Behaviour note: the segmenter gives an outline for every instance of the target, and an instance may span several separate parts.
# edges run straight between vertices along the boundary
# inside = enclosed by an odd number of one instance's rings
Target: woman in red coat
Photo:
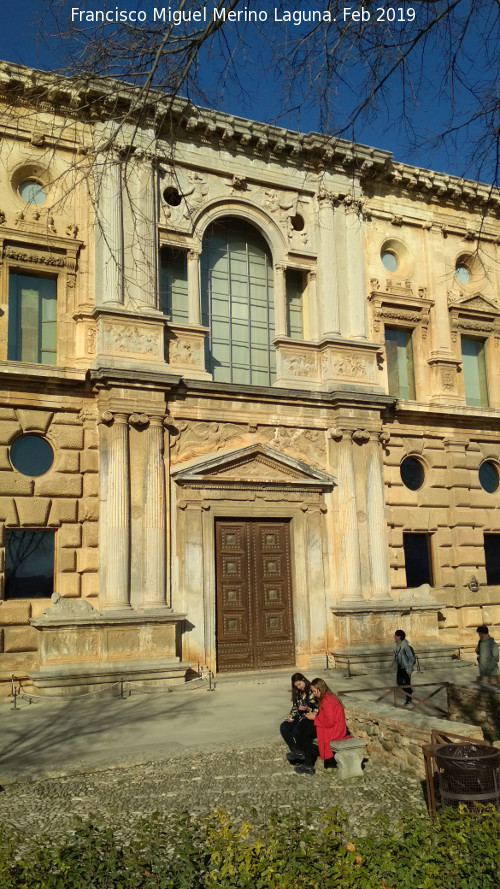
[[[331,690],[322,678],[312,680],[310,688],[319,703],[319,711],[317,715],[310,713],[305,714],[305,719],[314,720],[316,731],[318,747],[313,744],[313,739],[308,738],[305,734],[301,737],[300,729],[297,743],[305,756],[304,764],[294,770],[299,774],[314,774],[314,765],[318,754],[324,762],[324,768],[334,766],[334,757],[330,747],[330,741],[344,739],[349,736],[346,726],[344,708],[340,700]]]

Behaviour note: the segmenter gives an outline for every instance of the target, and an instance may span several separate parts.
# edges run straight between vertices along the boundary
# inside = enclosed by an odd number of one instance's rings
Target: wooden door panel
[[[216,526],[217,609],[217,669],[221,671],[277,666],[295,663],[294,643],[290,559],[289,526],[288,522],[271,522],[255,521],[241,522],[217,521]]]

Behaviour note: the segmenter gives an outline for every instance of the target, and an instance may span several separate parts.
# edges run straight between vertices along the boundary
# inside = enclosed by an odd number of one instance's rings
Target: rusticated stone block
[[[29,496],[33,494],[34,484],[34,480],[13,470],[11,471],[0,471],[0,495],[25,495]]]
[[[57,525],[66,522],[77,522],[78,506],[78,501],[73,499],[71,500],[67,500],[57,499],[52,502],[49,524],[52,525]]]
[[[31,613],[31,606],[29,600],[13,600],[0,602],[0,624],[4,626],[11,625],[19,625],[28,624]]]
[[[79,426],[57,425],[53,424],[51,428],[51,439],[55,447],[69,449],[81,450],[83,447],[83,429]]]
[[[99,530],[98,523],[86,521],[82,526],[82,545],[88,547],[97,547],[99,542]]]
[[[98,571],[99,565],[99,553],[97,549],[87,548],[82,548],[76,552],[77,566],[77,570],[81,573],[91,571]]]
[[[80,453],[77,451],[59,450],[54,467],[55,471],[63,473],[78,473],[80,468]]]
[[[9,457],[9,450],[7,446],[0,446],[0,470],[6,470],[10,471],[12,468]]]
[[[98,449],[98,434],[97,429],[92,429],[86,428],[84,431],[84,443],[85,453],[87,453],[89,449]]]
[[[15,504],[15,502],[12,498],[6,497],[0,497],[0,522],[4,522],[8,526],[13,526],[17,525],[19,521]]]
[[[80,575],[76,573],[58,573],[57,575],[56,588],[57,592],[63,597],[74,598],[79,597],[81,589],[80,584]]]
[[[3,646],[4,644],[4,632],[3,628],[0,628],[0,652],[1,654],[4,650]]]
[[[37,651],[39,643],[39,635],[33,627],[11,627],[5,628],[4,649],[6,653],[10,653],[28,651]]]
[[[61,572],[71,572],[75,571],[76,565],[76,554],[74,549],[61,549],[59,553],[57,561],[58,569]]]
[[[46,609],[50,607],[51,603],[50,599],[41,598],[39,599],[32,600],[31,605],[31,618],[37,618],[41,617],[43,613]]]
[[[95,450],[84,450],[80,456],[80,468],[82,473],[91,473],[98,472],[99,468],[99,453]]]
[[[96,573],[89,573],[82,574],[81,583],[81,594],[84,599],[99,597],[99,575]]]
[[[4,444],[6,445],[10,444],[14,437],[22,432],[20,424],[16,421],[12,422],[3,420],[0,424],[0,444]]]
[[[46,475],[36,480],[35,485],[35,495],[41,495],[75,497],[80,497],[82,494],[82,479],[81,475],[71,475],[59,474],[54,472]]]
[[[17,419],[15,411],[13,408],[0,407],[0,420],[2,421],[7,420],[11,420],[15,421]]]
[[[82,537],[82,526],[79,524],[63,524],[58,532],[57,538],[59,547],[77,548],[81,545]]]
[[[99,492],[99,478],[97,474],[87,474],[83,476],[83,497],[97,497]]]
[[[51,503],[50,499],[39,497],[29,498],[22,498],[18,497],[16,500],[16,506],[19,518],[19,521],[22,526],[45,526],[48,519]]]
[[[83,522],[88,520],[93,521],[97,521],[99,513],[99,504],[97,498],[86,498],[78,501],[78,513],[79,521]]]

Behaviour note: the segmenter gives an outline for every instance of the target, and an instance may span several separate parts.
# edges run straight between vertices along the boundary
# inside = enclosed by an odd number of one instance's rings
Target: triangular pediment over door
[[[286,455],[266,445],[256,444],[238,450],[190,463],[188,467],[180,467],[172,472],[172,476],[179,485],[193,485],[207,487],[224,485],[242,487],[274,487],[322,491],[329,490],[337,483],[333,476],[296,459]]]

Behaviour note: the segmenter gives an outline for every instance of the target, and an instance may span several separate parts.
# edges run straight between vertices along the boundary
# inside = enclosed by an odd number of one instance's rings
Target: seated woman
[[[336,740],[342,740],[350,736],[347,730],[343,705],[339,699],[331,690],[323,679],[317,678],[311,682],[310,689],[319,704],[319,711],[317,715],[312,712],[306,713],[303,722],[299,725],[297,744],[305,755],[303,764],[296,767],[295,771],[299,774],[314,774],[314,765],[318,754],[324,762],[324,768],[335,766],[334,756],[330,747],[330,742]],[[306,723],[313,724],[313,720],[318,743],[317,749],[309,730],[301,727]]]
[[[312,711],[315,716],[318,712],[317,701],[310,688],[310,683],[302,673],[294,673],[291,678],[292,694],[292,707],[288,716],[280,726],[280,732],[290,751],[287,755],[288,761],[293,765],[304,762],[304,754],[298,747],[296,738],[300,727],[305,721],[304,716]],[[303,726],[303,737],[310,736],[313,740],[316,736],[316,731],[312,721]]]

